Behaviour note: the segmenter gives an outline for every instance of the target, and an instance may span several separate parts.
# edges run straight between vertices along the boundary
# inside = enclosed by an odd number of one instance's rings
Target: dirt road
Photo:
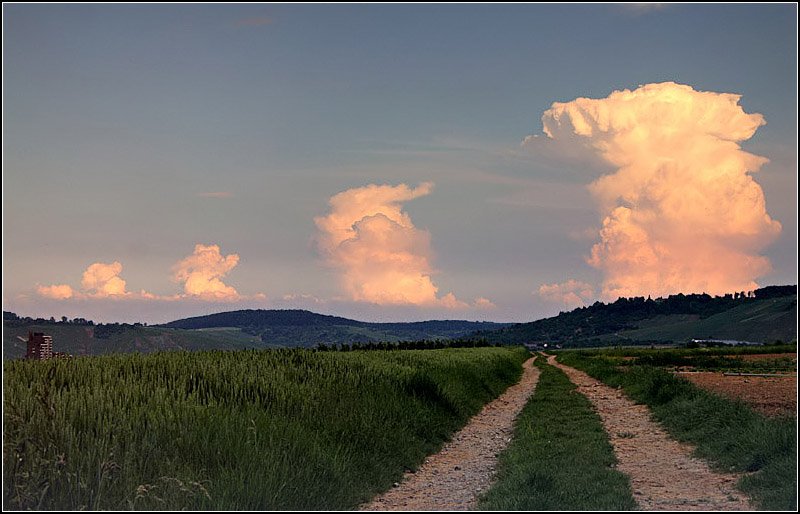
[[[467,510],[476,508],[478,495],[491,484],[497,460],[497,456],[510,442],[513,430],[513,422],[535,389],[539,375],[539,368],[533,367],[533,358],[524,363],[521,381],[510,387],[499,397],[485,406],[480,413],[471,418],[467,425],[448,442],[439,453],[429,456],[416,473],[406,473],[402,481],[393,488],[367,504],[361,505],[360,510]]]
[[[642,510],[755,510],[747,498],[733,487],[741,475],[716,473],[702,460],[692,457],[693,448],[689,445],[675,441],[652,419],[648,408],[627,398],[622,391],[609,387],[581,371],[557,363],[554,356],[549,356],[547,361],[565,372],[581,393],[591,401],[601,418],[618,461],[617,469],[629,476],[636,501]]]

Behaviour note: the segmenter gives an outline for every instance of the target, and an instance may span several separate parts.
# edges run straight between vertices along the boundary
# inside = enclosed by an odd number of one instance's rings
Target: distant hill
[[[368,323],[335,316],[325,315],[303,310],[260,310],[240,310],[187,318],[174,321],[161,325],[168,328],[195,329],[226,327],[236,327],[240,328],[276,326],[366,326]]]
[[[769,286],[755,291],[751,296],[739,293],[715,297],[705,294],[676,295],[655,299],[641,297],[623,298],[608,304],[600,302],[552,317],[528,323],[516,324],[497,331],[480,331],[474,336],[486,338],[491,342],[509,343],[544,342],[573,347],[665,342],[684,342],[694,339],[727,339],[767,343],[779,340],[786,342],[797,339],[797,286]]]
[[[237,328],[245,333],[257,336],[265,343],[288,346],[314,346],[320,343],[341,343],[438,339],[447,339],[463,337],[478,331],[489,331],[499,329],[510,325],[502,323],[448,320],[396,323],[370,323],[339,317],[319,314],[303,310],[240,310],[178,320],[162,325],[166,328],[187,329]]]
[[[77,355],[178,350],[231,350],[278,347],[314,347],[321,343],[328,344],[384,342],[463,338],[486,339],[491,343],[520,344],[530,342],[545,342],[574,347],[663,342],[685,342],[693,338],[730,339],[758,342],[790,341],[797,339],[797,286],[771,286],[757,290],[750,296],[738,292],[716,298],[705,294],[676,295],[655,299],[641,297],[623,298],[608,304],[600,302],[552,317],[528,323],[512,324],[450,320],[403,323],[371,323],[299,310],[240,310],[178,320],[159,326],[147,326],[140,324],[96,324],[81,318],[67,320],[19,318],[15,313],[3,312],[3,358],[17,358],[24,356],[28,331],[44,332],[53,336],[54,350]]]
[[[86,355],[99,355],[115,353],[146,353],[171,350],[234,350],[266,347],[259,338],[238,330],[192,331],[129,325],[109,325],[112,330],[106,329],[107,325],[77,325],[57,323],[36,324],[19,324],[12,326],[4,321],[3,340],[3,359],[24,357],[26,350],[26,341],[29,331],[40,332],[53,336],[53,350],[77,356]]]
[[[19,358],[25,356],[28,331],[41,332],[53,336],[54,351],[71,354],[75,356],[138,352],[145,353],[168,350],[237,350],[251,348],[297,347],[314,347],[321,343],[329,344],[380,342],[459,338],[481,330],[489,330],[510,326],[502,323],[458,321],[431,321],[408,323],[370,323],[298,310],[243,310],[177,320],[160,326],[147,326],[140,324],[96,324],[81,318],[60,321],[42,319],[20,318],[12,312],[3,312],[3,358]]]

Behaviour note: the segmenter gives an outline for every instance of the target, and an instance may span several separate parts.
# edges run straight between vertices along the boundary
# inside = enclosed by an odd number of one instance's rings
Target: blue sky
[[[744,112],[762,114],[767,122],[741,147],[771,160],[753,177],[763,189],[768,214],[783,225],[780,235],[759,251],[771,261],[772,271],[756,279],[759,285],[797,283],[797,28],[796,5],[675,5],[645,9],[627,5],[294,5],[260,4],[132,5],[4,4],[3,308],[24,315],[62,315],[153,322],[236,307],[296,307],[375,320],[454,318],[524,321],[555,313],[565,307],[537,295],[540,286],[575,279],[598,288],[604,274],[585,262],[594,240],[578,235],[598,228],[603,220],[586,186],[604,172],[597,164],[522,148],[522,139],[542,131],[541,115],[553,104],[582,97],[605,98],[614,91],[672,80],[698,90],[739,94]],[[431,234],[425,255],[440,296],[450,291],[470,305],[474,297],[491,300],[493,309],[382,305],[347,297],[339,269],[318,252],[315,218],[327,215],[334,194],[372,184],[416,186],[433,181],[432,192],[402,204],[417,230]],[[183,286],[171,277],[174,264],[192,253],[196,244],[218,245],[222,255],[238,254],[239,261],[221,280],[241,293],[234,304],[191,298],[163,301],[42,298],[36,287],[63,283],[79,290],[83,273],[90,264],[120,262],[128,290],[166,296],[182,294]]]

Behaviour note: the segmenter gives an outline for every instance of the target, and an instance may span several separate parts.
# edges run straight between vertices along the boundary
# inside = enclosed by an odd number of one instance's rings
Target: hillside
[[[249,348],[262,348],[266,346],[258,338],[239,330],[191,331],[128,325],[121,325],[113,332],[103,332],[103,325],[88,326],[60,324],[27,324],[19,326],[6,326],[3,331],[3,358],[10,359],[25,357],[26,343],[18,338],[27,339],[28,331],[43,332],[53,337],[53,350],[77,356],[82,355],[101,355],[117,353],[147,353],[169,350],[237,350]]]
[[[339,317],[319,314],[303,310],[240,310],[178,320],[162,325],[167,328],[180,329],[189,329],[234,328],[258,337],[265,343],[287,346],[314,346],[319,343],[341,343],[438,339],[447,339],[463,337],[478,331],[490,331],[509,326],[509,324],[486,322],[475,322],[455,320],[442,320],[418,322],[392,323],[370,323]]]
[[[405,341],[409,340],[448,339],[466,336],[478,330],[489,330],[509,325],[486,322],[448,321],[432,321],[409,323],[369,323],[297,310],[244,310],[178,320],[161,326],[145,326],[141,324],[95,324],[82,319],[67,321],[21,318],[12,313],[4,313],[3,342],[3,358],[8,359],[24,357],[27,344],[18,338],[27,339],[28,331],[43,332],[53,337],[54,351],[77,355],[98,355],[135,352],[146,353],[169,350],[237,350],[253,348],[292,347],[314,347],[320,343],[330,344]]]
[[[693,338],[726,339],[768,343],[778,340],[789,341],[797,338],[797,286],[771,286],[757,290],[750,296],[737,293],[714,298],[707,294],[677,295],[655,299],[639,297],[619,299],[615,302],[607,304],[600,302],[552,317],[528,323],[514,325],[497,331],[476,333],[476,337],[483,337],[492,342],[512,343],[545,342],[574,347],[661,342],[685,342]]]

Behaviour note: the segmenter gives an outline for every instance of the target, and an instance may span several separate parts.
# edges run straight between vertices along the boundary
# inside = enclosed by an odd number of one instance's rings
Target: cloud
[[[83,274],[81,284],[81,291],[77,291],[67,284],[44,286],[37,286],[37,293],[43,297],[62,300],[71,299],[96,298],[123,298],[131,295],[126,289],[126,281],[119,277],[122,270],[122,264],[116,261],[112,263],[96,262],[88,266]],[[142,294],[146,294],[143,290]]]
[[[572,279],[562,283],[546,284],[541,285],[538,290],[539,296],[548,301],[555,303],[559,303],[570,309],[583,306],[594,298],[594,289],[590,284]]]
[[[431,234],[415,227],[407,213],[402,210],[402,203],[427,195],[432,191],[433,183],[426,182],[413,189],[405,185],[371,185],[347,190],[332,197],[329,202],[331,209],[327,216],[314,218],[318,229],[317,244],[320,253],[327,263],[340,271],[341,285],[350,300],[386,305],[417,305],[440,306],[453,309],[469,307],[451,293],[437,298],[438,287],[431,281],[432,265]]]
[[[227,191],[221,191],[219,192],[204,192],[196,194],[198,197],[209,198],[226,199],[234,197],[234,193]]]
[[[324,304],[328,301],[324,299],[311,294],[303,293],[296,294],[294,293],[290,293],[282,296],[281,299],[286,302],[290,302],[294,303],[296,302],[303,303],[320,304]]]
[[[91,295],[96,297],[123,296],[127,294],[125,290],[126,286],[126,281],[118,277],[122,270],[122,264],[116,261],[108,264],[99,262],[90,265],[84,272],[81,284],[84,291]]]
[[[223,283],[221,279],[238,264],[239,258],[238,254],[232,254],[222,257],[219,246],[215,245],[209,245],[197,244],[193,253],[175,264],[172,269],[174,281],[183,283],[186,295],[212,300],[237,300],[241,298],[236,289]]]
[[[698,91],[689,86],[668,82],[641,86],[635,90],[616,91],[604,99],[579,98],[567,103],[555,103],[542,115],[543,131],[549,138],[578,147],[588,147],[615,169],[588,185],[603,218],[598,241],[586,261],[604,272],[602,296],[610,300],[620,296],[673,294],[679,292],[706,292],[712,294],[757,288],[756,278],[770,271],[770,261],[758,253],[781,232],[781,225],[767,214],[763,191],[750,175],[769,160],[743,151],[738,144],[750,138],[765,121],[760,114],[747,114],[738,103],[741,95]]]
[[[64,284],[59,285],[43,286],[38,286],[37,289],[38,294],[44,297],[55,299],[68,299],[73,297],[75,293],[71,286]]]
[[[238,264],[239,257],[236,253],[222,257],[219,246],[197,244],[193,253],[175,264],[172,269],[174,281],[183,283],[184,294],[158,295],[142,289],[138,292],[126,291],[126,281],[119,276],[122,270],[122,264],[116,261],[112,263],[96,262],[87,267],[82,276],[81,291],[77,291],[67,284],[59,284],[47,286],[37,286],[37,291],[40,296],[56,300],[113,299],[165,301],[169,302],[181,300],[218,301],[248,300],[259,301],[266,300],[266,295],[262,293],[246,296],[240,295],[234,288],[223,283],[221,279]]]
[[[476,309],[483,310],[492,310],[498,308],[491,300],[482,297],[474,298],[473,304]]]

